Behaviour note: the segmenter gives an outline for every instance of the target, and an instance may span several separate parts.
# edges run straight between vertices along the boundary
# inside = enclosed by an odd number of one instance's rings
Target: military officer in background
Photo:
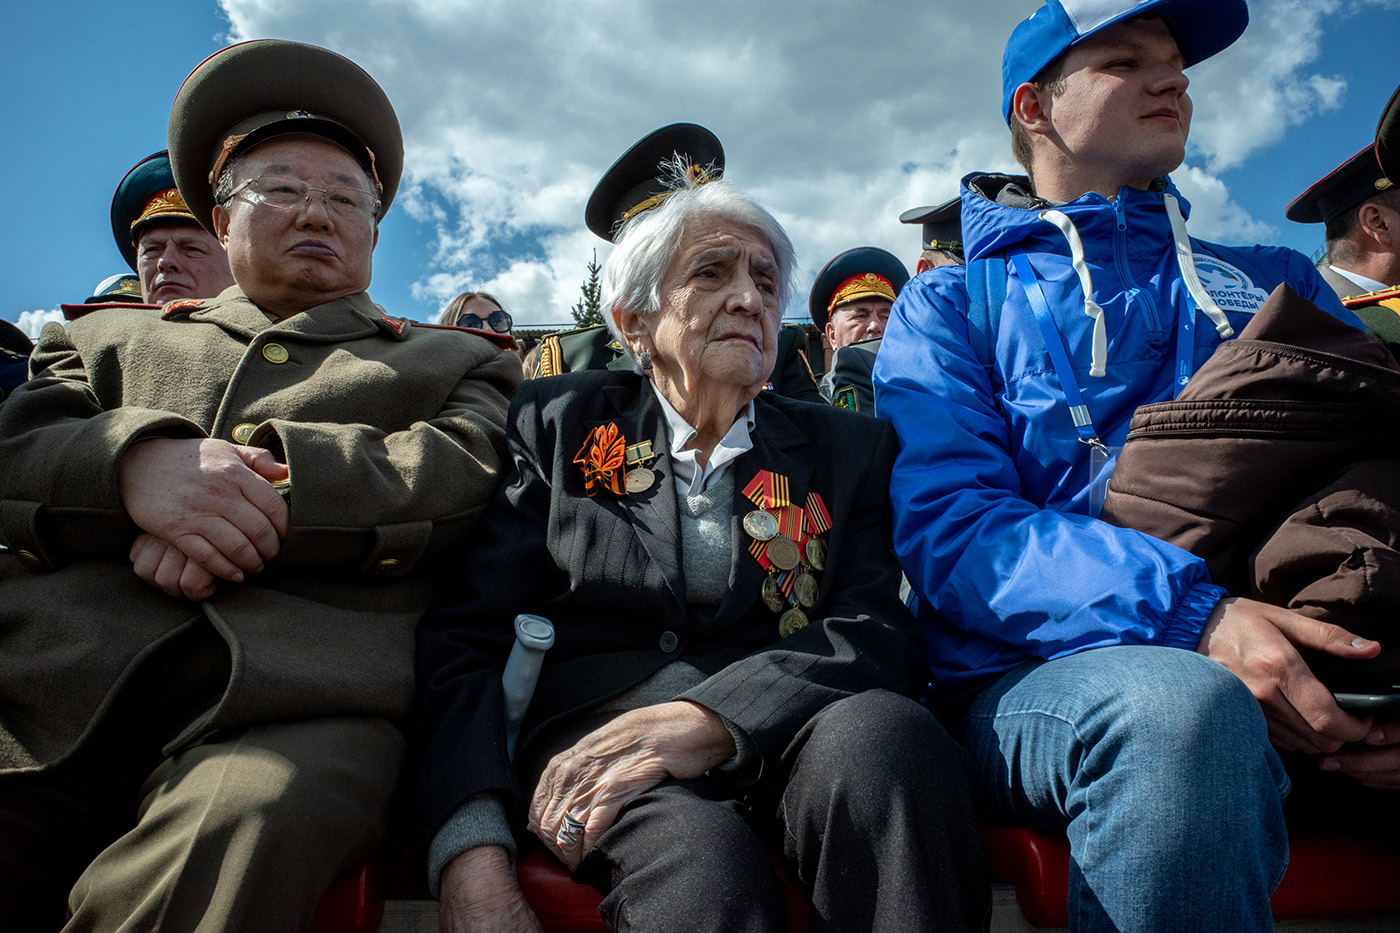
[[[585,209],[585,222],[591,231],[610,243],[623,222],[663,202],[670,191],[663,167],[679,159],[690,177],[703,181],[718,177],[724,172],[724,151],[719,139],[703,126],[679,122],[659,129],[640,139],[605,172],[592,193]],[[632,370],[632,362],[604,324],[551,334],[540,344],[536,377],[584,369]],[[778,356],[766,388],[790,397],[817,402],[823,401],[804,349],[807,337],[801,327],[783,326],[779,332]]]
[[[260,39],[220,50],[195,69],[175,97],[169,128],[171,169],[190,212],[227,253],[236,284],[212,299],[181,299],[155,309],[118,306],[44,329],[32,360],[35,377],[0,406],[0,540],[12,553],[0,554],[0,915],[9,929],[57,930],[68,916],[73,929],[298,931],[304,929],[327,885],[379,845],[406,744],[397,724],[413,703],[413,633],[435,579],[434,560],[455,553],[499,483],[508,399],[521,379],[519,360],[485,335],[413,325],[386,315],[366,295],[379,224],[403,174],[403,143],[395,112],[378,84],[354,63],[324,48]]]
[[[114,194],[110,212],[113,236],[123,257],[140,279],[141,294],[146,304],[161,305],[175,299],[213,297],[234,283],[227,254],[216,238],[203,228],[184,201],[174,181],[168,152],[162,151],[145,158],[127,173]]]
[[[167,151],[158,152],[142,160],[125,175],[113,196],[110,211],[112,233],[118,249],[133,273],[113,275],[103,280],[83,303],[60,305],[67,321],[116,304],[142,304],[158,306],[172,300],[213,297],[234,283],[227,255],[215,236],[201,227],[176,188]]]
[[[862,247],[843,252],[829,262],[818,276],[809,296],[809,311],[812,321],[823,333],[832,350],[831,363],[820,384],[822,395],[829,402],[843,408],[873,414],[874,408],[871,374],[891,306],[909,277],[901,261],[888,251],[874,247]]]
[[[930,207],[917,207],[904,212],[898,217],[902,224],[919,224],[921,228],[921,255],[916,265],[916,275],[939,266],[965,264],[961,228],[961,200],[957,196],[939,205]]]
[[[1388,288],[1357,297],[1353,310],[1361,317],[1369,329],[1393,345],[1400,344],[1400,283]],[[1400,87],[1398,87],[1388,103],[1378,124],[1374,151],[1382,171],[1388,179],[1400,178]]]
[[[1372,332],[1393,343],[1400,342],[1400,316],[1388,307],[1378,305],[1372,295],[1400,285],[1400,190],[1379,166],[1375,144],[1369,144],[1294,199],[1286,208],[1285,217],[1298,223],[1325,223],[1326,256],[1318,265],[1318,271],[1348,307],[1354,310]]]

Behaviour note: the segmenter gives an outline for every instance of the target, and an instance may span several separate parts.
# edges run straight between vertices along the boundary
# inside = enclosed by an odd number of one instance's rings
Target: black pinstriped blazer
[[[748,733],[764,763],[775,760],[804,723],[821,708],[855,692],[879,687],[914,696],[925,687],[927,675],[915,622],[898,600],[900,572],[890,544],[889,474],[897,445],[888,424],[834,408],[761,392],[755,404],[754,448],[735,461],[730,590],[716,613],[687,608],[678,513],[661,408],[641,376],[622,372],[588,371],[524,383],[514,399],[510,416],[513,468],[479,526],[480,538],[462,556],[444,602],[426,616],[419,628],[416,831],[428,839],[461,802],[480,791],[496,791],[519,803],[522,791],[505,754],[500,670],[513,642],[512,618],[521,611],[551,618],[557,632],[521,733],[518,757],[524,759],[541,728],[618,695],[674,660],[683,659],[711,676],[684,696],[719,712]],[[738,492],[763,468],[787,477],[794,504],[818,491],[831,515],[826,564],[809,626],[781,640],[777,617],[759,598],[764,572],[750,554],[740,519],[754,506]],[[638,495],[586,494],[582,470],[572,462],[593,427],[612,422],[629,443],[653,440],[657,483]]]

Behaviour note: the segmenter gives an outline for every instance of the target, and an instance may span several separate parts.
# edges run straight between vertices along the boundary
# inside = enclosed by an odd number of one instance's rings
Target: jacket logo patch
[[[1254,285],[1251,279],[1239,268],[1217,257],[1194,252],[1193,259],[1201,284],[1222,310],[1253,314],[1268,299],[1268,293]]]

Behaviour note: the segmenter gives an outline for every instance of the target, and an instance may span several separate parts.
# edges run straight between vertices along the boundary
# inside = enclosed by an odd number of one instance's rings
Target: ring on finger
[[[556,841],[561,849],[570,848],[578,844],[581,840],[585,826],[584,822],[571,814],[566,814],[563,818],[561,827],[556,836]]]

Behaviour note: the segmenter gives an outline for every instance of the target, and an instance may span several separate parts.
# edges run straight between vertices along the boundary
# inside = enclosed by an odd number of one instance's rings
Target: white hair
[[[662,280],[682,242],[688,222],[702,218],[723,220],[755,229],[771,248],[778,271],[777,296],[781,312],[787,308],[795,269],[795,250],[779,222],[752,198],[722,178],[702,184],[681,173],[677,189],[658,206],[626,222],[615,241],[615,247],[605,264],[601,281],[601,306],[605,323],[615,339],[632,354],[611,313],[620,307],[644,316],[660,311]]]

